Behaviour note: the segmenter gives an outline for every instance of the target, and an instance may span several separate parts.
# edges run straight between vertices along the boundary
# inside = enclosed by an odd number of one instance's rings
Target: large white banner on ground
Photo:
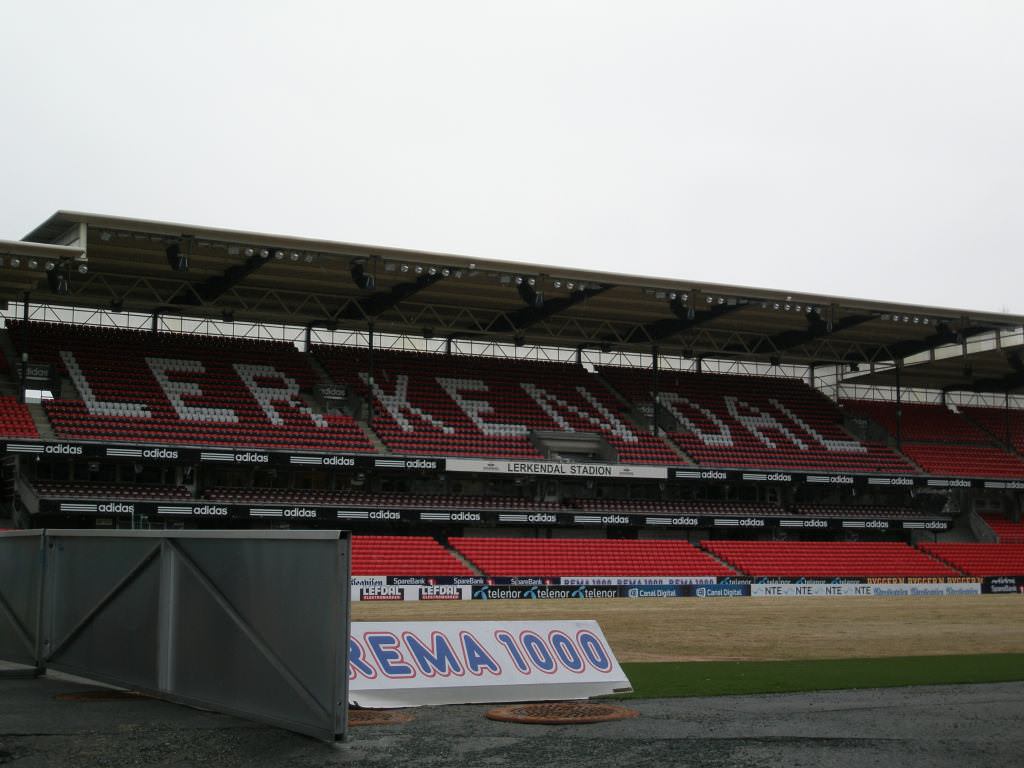
[[[400,707],[444,704],[580,699],[632,689],[596,621],[405,622],[352,622],[349,649],[349,703],[365,707]]]
[[[570,477],[601,477],[666,479],[668,470],[666,466],[535,461],[508,460],[446,459],[445,466],[447,471],[456,472],[467,472],[563,476]]]

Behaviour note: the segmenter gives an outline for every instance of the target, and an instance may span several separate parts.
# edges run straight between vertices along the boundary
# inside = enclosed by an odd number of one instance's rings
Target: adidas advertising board
[[[467,622],[352,622],[348,666],[349,703],[354,706],[387,708],[431,705],[579,699],[631,690],[630,683],[596,621],[547,621]]]

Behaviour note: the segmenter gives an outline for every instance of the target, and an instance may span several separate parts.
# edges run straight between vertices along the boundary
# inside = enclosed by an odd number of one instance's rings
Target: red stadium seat
[[[955,570],[905,543],[897,542],[734,541],[707,540],[702,545],[706,550],[753,577],[861,577],[943,577],[960,575]]]
[[[312,389],[315,379],[311,367],[294,346],[283,342],[138,331],[63,324],[33,323],[30,331],[32,360],[54,364],[76,387],[81,399],[48,401],[44,406],[58,436],[73,439],[358,452],[374,452],[374,446],[350,416],[314,413],[301,398],[300,391]],[[8,321],[15,342],[23,338],[16,321]]]
[[[450,544],[487,575],[499,577],[624,576],[735,576],[732,570],[685,541],[572,539],[481,538],[460,537],[450,539]]]
[[[678,464],[678,456],[659,438],[637,428],[623,412],[624,408],[602,382],[578,366],[556,363],[405,352],[376,352],[374,359],[375,431],[394,452],[417,454],[537,459],[542,457],[528,437],[532,430],[598,432],[617,452],[619,461],[630,463]],[[319,346],[313,350],[330,374],[366,397],[370,396],[368,355],[365,349]]]
[[[695,373],[663,372],[659,378],[659,410],[677,422],[679,428],[669,434],[698,464],[723,467],[848,472],[902,473],[913,470],[902,458],[884,445],[859,442],[844,430],[842,413],[826,396],[797,379]],[[651,412],[653,400],[650,373],[637,369],[607,366],[600,369],[603,376],[624,396]]]

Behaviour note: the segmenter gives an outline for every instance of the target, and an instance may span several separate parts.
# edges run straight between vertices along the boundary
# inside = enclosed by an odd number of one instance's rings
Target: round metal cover
[[[132,700],[146,699],[148,697],[133,691],[109,689],[98,689],[56,694],[55,699],[62,701],[80,702],[101,701]]]
[[[625,719],[639,717],[639,711],[618,706],[600,703],[570,702],[550,702],[542,703],[520,704],[492,709],[485,714],[487,718],[500,721],[533,724],[583,724]]]
[[[365,709],[348,709],[348,725],[353,726],[376,725],[389,725],[403,723],[413,720],[413,716],[407,712]]]

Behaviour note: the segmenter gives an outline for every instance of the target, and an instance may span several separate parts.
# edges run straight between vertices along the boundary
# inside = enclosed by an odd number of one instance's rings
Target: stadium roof
[[[1024,324],[1021,316],[632,275],[619,274],[366,245],[65,211],[58,211],[19,242],[0,242],[0,300],[21,300],[28,291],[33,301],[71,306],[364,330],[371,321],[379,332],[650,353],[653,344],[663,353],[806,364],[871,364],[928,353],[945,345],[957,345],[990,332],[1011,333]],[[984,357],[984,378],[1007,385],[1017,382],[1019,357],[997,351]],[[46,263],[69,278],[65,287],[47,275]]]

